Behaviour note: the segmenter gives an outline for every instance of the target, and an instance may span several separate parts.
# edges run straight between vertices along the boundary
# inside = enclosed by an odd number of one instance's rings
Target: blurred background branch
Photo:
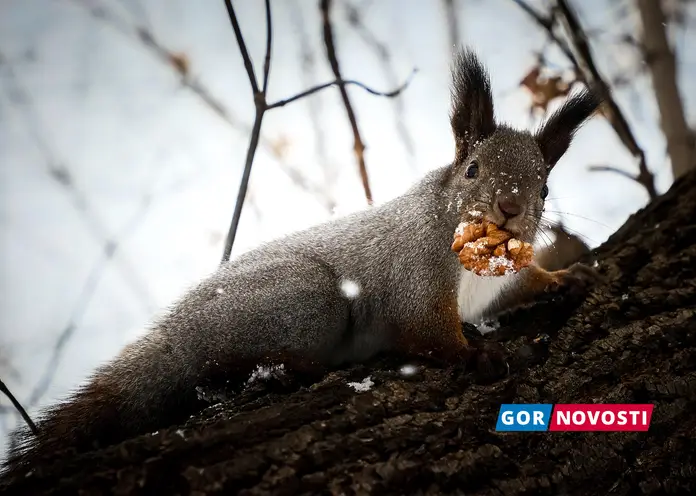
[[[600,74],[591,52],[588,39],[574,11],[566,0],[557,0],[557,8],[553,11],[558,13],[559,18],[566,30],[577,58],[577,69],[586,83],[600,93],[604,99],[603,112],[625,146],[638,161],[639,174],[636,176],[636,180],[645,187],[651,200],[657,196],[654,178],[647,165],[644,151],[639,145],[629,124],[619,106],[614,99],[609,85]]]
[[[441,0],[444,8],[447,25],[449,48],[454,52],[462,45],[462,39],[460,31],[459,14],[462,8],[458,0]]]
[[[354,28],[360,37],[370,48],[381,62],[382,69],[389,86],[395,87],[399,84],[391,53],[387,45],[378,39],[372,31],[367,27],[363,21],[363,17],[367,12],[361,10],[354,4],[346,0],[345,5],[346,15],[348,23]],[[415,169],[416,165],[414,161],[415,147],[410,133],[406,125],[404,99],[398,98],[392,100],[395,111],[394,114],[394,124],[405,148],[408,154],[411,167]]]
[[[372,205],[373,199],[367,170],[364,157],[365,145],[362,139],[353,107],[344,84],[339,84],[339,89],[342,101],[353,132],[354,144],[354,151],[364,192],[368,205]],[[343,80],[336,52],[331,15],[332,0],[320,0],[320,6],[322,18],[324,43],[326,50],[326,55],[336,80]]]
[[[410,78],[400,87],[390,92],[379,92],[358,81],[346,80],[341,76],[335,52],[328,13],[328,1],[322,0],[321,6],[324,17],[324,33],[328,57],[336,80],[310,88],[290,97],[271,103],[267,103],[267,95],[272,45],[272,28],[270,0],[265,0],[267,37],[262,88],[259,91],[259,85],[254,72],[253,63],[248,53],[238,20],[231,0],[224,0],[252,90],[256,112],[253,126],[250,135],[250,140],[234,212],[226,240],[222,259],[222,263],[227,262],[230,258],[243,208],[254,159],[260,136],[263,118],[266,111],[279,108],[333,86],[339,87],[354,133],[356,154],[360,165],[360,174],[368,203],[372,205],[372,198],[363,154],[364,148],[357,125],[356,119],[345,88],[346,85],[355,85],[373,95],[391,98],[397,97],[408,85]]]
[[[661,2],[652,0],[636,0],[642,26],[642,36],[640,46],[644,51],[644,58],[651,74],[655,97],[660,115],[660,122],[667,144],[667,152],[670,157],[673,175],[676,179],[696,167],[696,140],[693,132],[689,127],[686,121],[684,109],[677,85],[676,64],[675,57],[667,38],[667,20],[662,8]]]
[[[592,54],[587,36],[574,11],[566,0],[557,0],[548,16],[542,15],[523,0],[513,0],[522,10],[530,16],[537,25],[543,28],[569,60],[575,71],[576,78],[599,93],[604,100],[602,108],[602,113],[608,120],[624,145],[637,160],[639,172],[638,176],[630,176],[645,188],[650,198],[657,197],[654,176],[647,167],[645,153],[639,145],[621,109],[615,100],[609,85],[600,74]],[[570,44],[562,40],[554,31],[557,24],[563,25]]]
[[[186,53],[173,50],[165,46],[155,35],[151,27],[147,25],[131,25],[102,4],[94,0],[69,0],[84,9],[94,18],[106,23],[131,40],[137,42],[151,53],[155,55],[159,61],[176,72],[180,77],[180,84],[199,98],[201,102],[235,131],[244,135],[252,133],[253,129],[252,125],[239,119],[223,102],[222,98],[218,96],[199,79],[192,74],[192,62]],[[323,188],[304,176],[302,172],[285,161],[281,155],[276,152],[275,141],[259,136],[259,144],[280,162],[280,169],[300,188],[313,195],[322,203],[327,203]],[[258,211],[258,205],[253,208]]]

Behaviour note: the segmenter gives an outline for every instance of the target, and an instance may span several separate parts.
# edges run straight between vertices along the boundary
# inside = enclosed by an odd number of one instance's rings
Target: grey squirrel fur
[[[5,465],[7,474],[30,469],[48,454],[64,449],[86,451],[165,427],[188,416],[199,384],[211,378],[246,378],[260,363],[282,363],[291,370],[364,361],[382,351],[437,357],[448,361],[467,361],[477,354],[462,335],[462,321],[470,321],[498,311],[524,298],[531,299],[550,285],[572,282],[577,275],[573,269],[556,273],[530,268],[510,276],[482,278],[464,270],[450,247],[458,223],[474,218],[476,210],[530,243],[539,229],[544,202],[542,197],[548,174],[566,151],[577,129],[596,111],[600,99],[587,90],[570,97],[535,134],[495,124],[489,77],[474,53],[464,49],[456,55],[453,66],[451,124],[456,145],[453,163],[431,172],[402,195],[389,202],[267,243],[228,262],[190,291],[138,341],[129,345],[111,362],[97,369],[88,381],[65,401],[45,410],[37,421],[40,432],[36,437],[23,429],[15,434],[16,444]],[[499,206],[512,204],[522,212],[507,217]],[[467,170],[476,163],[479,175],[468,179]],[[346,283],[358,291],[343,291]]]

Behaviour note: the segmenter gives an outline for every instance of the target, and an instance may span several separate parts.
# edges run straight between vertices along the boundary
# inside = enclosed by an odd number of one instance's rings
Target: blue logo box
[[[553,404],[503,404],[500,409],[495,431],[511,432],[548,431]]]

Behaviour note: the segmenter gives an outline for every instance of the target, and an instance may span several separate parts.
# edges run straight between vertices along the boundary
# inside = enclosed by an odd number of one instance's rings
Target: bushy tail
[[[180,356],[176,357],[177,350],[166,342],[156,330],[127,347],[114,361],[98,369],[88,382],[74,393],[65,401],[44,411],[37,420],[38,433],[36,437],[29,429],[20,429],[13,434],[14,442],[3,468],[3,477],[13,478],[30,470],[40,462],[54,457],[59,452],[82,452],[114,444],[137,435],[157,430],[182,420],[200,405],[195,390],[196,383],[200,378],[200,368]]]

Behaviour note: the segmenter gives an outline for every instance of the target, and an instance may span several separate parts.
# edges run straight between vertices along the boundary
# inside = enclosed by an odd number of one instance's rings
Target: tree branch
[[[644,50],[644,57],[651,74],[655,96],[660,115],[661,126],[667,143],[667,150],[671,160],[673,176],[677,179],[696,166],[695,141],[693,134],[687,125],[677,83],[675,55],[668,42],[666,34],[666,18],[659,1],[651,0],[636,0],[643,27],[643,36],[641,44]]]
[[[267,90],[271,61],[272,31],[270,1],[265,0],[267,28],[266,49],[264,68],[264,80],[260,91],[253,67],[252,61],[249,55],[233,5],[231,0],[225,0],[226,7],[245,66],[252,90],[256,112],[246,156],[244,169],[230,226],[227,235],[221,263],[227,262],[230,258],[245,199],[256,150],[260,139],[261,126],[265,112],[274,108],[278,108],[329,87],[337,85],[345,93],[345,84],[355,84],[372,94],[380,96],[394,97],[400,94],[407,86],[410,81],[410,77],[402,86],[393,91],[384,93],[376,91],[357,81],[343,80],[340,76],[340,71],[334,71],[337,77],[336,81],[312,88],[292,97],[271,104],[267,104]],[[357,125],[351,107],[352,123],[355,123],[354,135],[357,131]],[[366,191],[368,202],[372,201],[368,183]],[[364,148],[360,139],[361,149],[361,155]],[[364,170],[364,161],[360,170]],[[364,186],[367,177],[365,172]]]
[[[323,34],[327,57],[334,75],[338,82],[339,89],[350,124],[353,132],[354,140],[354,150],[364,191],[365,196],[369,205],[372,205],[373,201],[368,175],[364,158],[365,145],[361,137],[354,110],[344,84],[337,58],[334,40],[333,28],[330,17],[331,0],[321,0],[320,7],[323,23]]]
[[[225,4],[227,9],[228,15],[230,19],[238,46],[242,56],[244,65],[255,98],[259,92],[258,83],[255,74],[254,68],[247,49],[234,9],[230,0],[225,0]],[[270,28],[267,31],[267,40],[271,35]],[[268,4],[267,0],[265,3]]]
[[[184,59],[178,54],[164,46],[155,36],[150,28],[145,26],[131,27],[121,20],[113,12],[86,0],[70,0],[75,4],[87,11],[93,17],[105,22],[126,36],[137,41],[155,56],[161,62],[176,71],[181,77],[181,84],[196,96],[214,113],[233,129],[246,134],[252,132],[252,126],[237,120],[233,114],[214,93],[199,80],[193,77]],[[268,150],[272,149],[272,143],[262,137],[258,144]],[[295,182],[295,178],[286,172],[291,169],[287,164],[281,163],[281,171],[287,174],[289,178]],[[305,191],[315,196],[323,203],[323,195],[317,193],[317,188]],[[309,184],[309,181],[305,178],[302,184]]]
[[[649,170],[647,166],[644,152],[639,145],[623,113],[613,97],[608,84],[603,78],[599,72],[593,58],[587,37],[575,13],[566,0],[556,0],[557,7],[556,11],[565,27],[577,57],[577,68],[586,83],[597,91],[602,96],[608,119],[618,136],[626,147],[638,161],[639,173],[637,179],[646,189],[651,199],[657,196],[653,175]]]
[[[577,68],[577,62],[574,55],[568,46],[567,43],[555,34],[553,28],[554,26],[553,17],[549,16],[544,16],[528,4],[523,0],[511,0],[517,5],[538,25],[545,31],[546,31],[550,39],[553,40],[566,57],[570,60],[573,66]]]
[[[313,94],[324,89],[335,86],[354,85],[361,88],[372,95],[392,98],[399,95],[410,83],[417,70],[413,69],[403,84],[394,90],[387,92],[382,92],[371,88],[363,83],[353,80],[337,80],[319,85],[304,91],[292,97],[267,105],[266,110],[268,110],[284,106],[289,103]]]
[[[616,167],[607,165],[592,165],[588,167],[588,171],[593,172],[610,172],[618,174],[629,179],[633,181],[639,182],[638,177],[626,171]]]
[[[38,429],[26,411],[23,407],[7,387],[1,379],[0,381],[0,389],[9,399],[13,405],[20,414],[29,427],[35,436],[38,432]]]
[[[252,90],[256,112],[246,157],[245,164],[238,192],[235,208],[227,235],[222,259],[222,263],[229,260],[236,235],[247,190],[256,149],[258,145],[263,118],[266,108],[266,95],[267,83],[270,66],[271,47],[272,43],[271,16],[269,0],[265,0],[267,23],[267,35],[266,62],[264,68],[264,74],[263,91],[259,91],[259,89],[254,70],[231,0],[224,0],[235,35]]]
[[[267,28],[266,33],[266,48],[264,65],[263,82],[262,93],[266,96],[270,71],[272,43],[272,20],[270,7],[270,3],[266,0],[265,4],[266,24]]]
[[[638,143],[623,113],[613,97],[608,83],[604,80],[597,68],[589,46],[588,38],[575,13],[566,0],[556,0],[553,12],[563,24],[571,43],[570,47],[554,33],[555,17],[545,17],[522,0],[513,0],[515,4],[524,10],[538,25],[544,29],[568,58],[573,66],[579,80],[600,93],[604,101],[603,109],[608,120],[624,145],[637,160],[639,173],[634,179],[645,187],[651,199],[657,196],[653,175],[647,167],[645,155]]]

